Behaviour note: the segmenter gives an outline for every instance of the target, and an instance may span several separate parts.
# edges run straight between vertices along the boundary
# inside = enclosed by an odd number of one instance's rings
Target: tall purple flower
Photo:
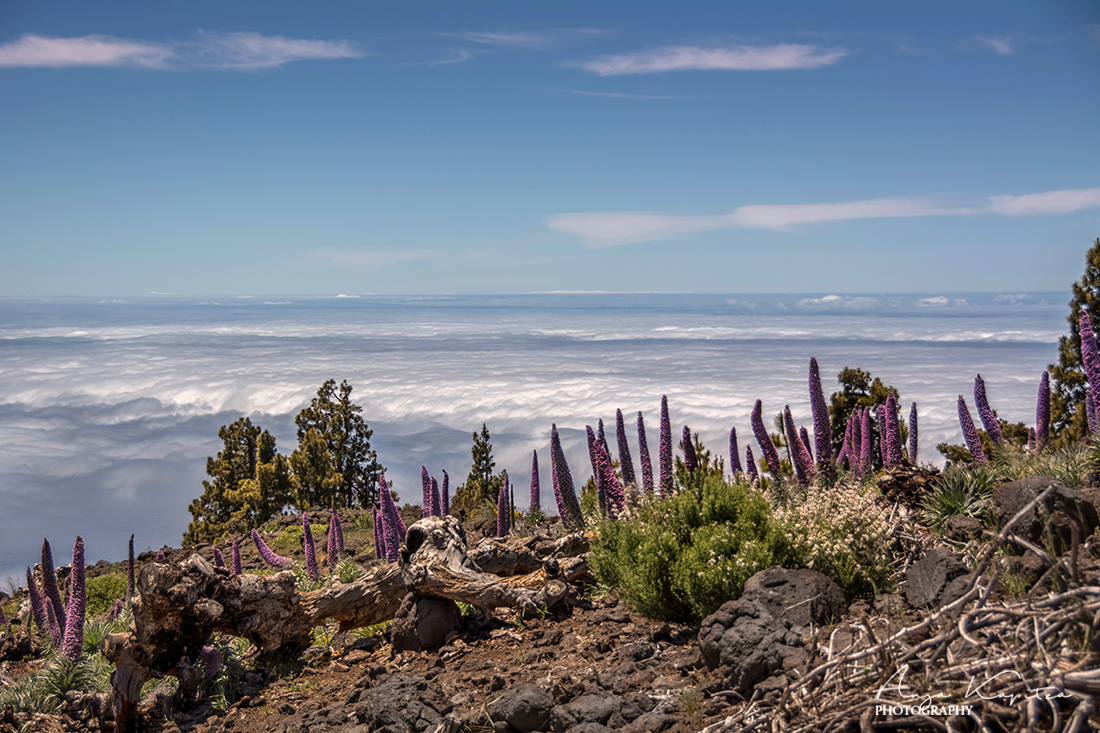
[[[135,594],[136,585],[135,582],[135,567],[134,544],[134,535],[132,534],[129,539],[128,548],[127,581],[127,599],[132,598]]]
[[[862,461],[862,444],[861,440],[862,434],[862,419],[861,410],[857,409],[850,414],[847,421],[848,443],[848,464],[849,470],[857,482],[861,477],[863,472]]]
[[[760,477],[755,462],[753,454],[751,449],[751,445],[746,445],[746,472],[751,483],[759,483]]]
[[[377,559],[381,561],[385,561],[387,557],[387,550],[385,540],[384,526],[385,522],[384,518],[377,506],[373,506],[372,509],[375,554]]]
[[[861,436],[860,441],[860,462],[861,466],[860,473],[862,475],[870,472],[872,465],[872,430],[869,407],[864,407],[862,411],[860,427]]]
[[[438,481],[434,476],[431,479],[432,505],[432,516],[442,517],[442,513],[441,500]]]
[[[259,553],[265,562],[274,567],[281,569],[289,567],[292,563],[291,559],[276,554],[268,547],[254,527],[251,531],[251,536],[256,546]]]
[[[887,452],[888,449],[889,437],[887,430],[887,425],[886,408],[884,404],[878,404],[876,410],[876,414],[878,429],[880,456],[883,466],[888,468],[890,465]]]
[[[62,649],[62,657],[75,664],[79,659],[83,650],[84,627],[86,607],[85,561],[85,551],[83,538],[79,535],[74,543],[68,603],[66,614],[65,634]]]
[[[541,510],[539,477],[538,468],[537,450],[533,450],[529,502],[529,511],[534,510]]]
[[[654,490],[653,469],[648,447],[648,443],[642,413],[640,410],[637,415],[637,422],[639,446],[639,458],[641,469],[643,490],[647,493],[652,494]]]
[[[984,381],[979,373],[976,377],[974,387],[974,397],[980,419],[984,428],[994,443],[1000,444],[1004,442],[999,422],[989,404]]]
[[[223,556],[219,548],[215,546],[213,549],[214,559],[214,563],[215,567],[225,568],[226,566]]]
[[[431,516],[432,497],[431,496],[431,479],[426,467],[422,465],[422,471],[421,475],[422,483],[422,517]]]
[[[958,413],[964,436],[967,447],[974,461],[982,463],[988,463],[987,459],[981,444],[980,438],[972,419],[968,408],[962,395],[958,396]]]
[[[823,392],[817,359],[811,356],[809,368],[809,387],[813,420],[814,436],[814,454],[818,469],[826,479],[831,481],[835,476],[832,448],[832,437],[829,413]]]
[[[307,512],[303,512],[302,516],[303,528],[303,545],[307,575],[312,582],[316,582],[319,578],[319,571],[316,559],[316,554],[314,539]]]
[[[634,470],[632,458],[625,433],[624,420],[621,410],[616,409],[616,434],[620,468],[623,482],[626,485],[638,486]]]
[[[60,650],[63,645],[64,634],[60,626],[53,608],[52,604],[47,602],[45,606],[48,627],[48,632],[53,650]]]
[[[1049,438],[1051,397],[1048,371],[1043,371],[1038,392],[1036,415],[1036,451],[1040,452],[1045,448]]]
[[[497,518],[497,537],[504,537],[508,535],[510,530],[511,511],[509,505],[509,489],[507,472],[503,471],[503,482],[498,493]]]
[[[801,438],[802,442],[811,458],[812,461],[814,457],[813,449],[811,446],[811,442],[809,434],[807,430],[804,426],[799,426],[799,437]]]
[[[606,449],[607,444],[603,420],[599,418],[597,426],[597,439]]]
[[[886,434],[887,438],[886,447],[887,466],[892,468],[900,464],[902,460],[897,402],[894,393],[890,392],[887,399],[885,411],[886,417]]]
[[[552,482],[560,516],[565,527],[580,530],[584,528],[584,519],[575,492],[573,481],[561,445],[556,425],[552,425],[551,438],[551,460]]]
[[[754,434],[768,468],[773,476],[779,476],[780,464],[778,453],[764,425],[762,417],[762,400],[756,400],[751,416],[751,422]]]
[[[835,458],[836,466],[842,466],[844,459],[848,456],[851,446],[852,423],[849,419],[845,426],[845,432],[841,447]]]
[[[441,510],[443,516],[449,515],[450,511],[449,484],[449,474],[444,469],[443,474],[443,481],[441,489]]]
[[[45,606],[48,602],[44,603],[34,579],[30,567],[27,567],[26,572],[28,594],[30,602],[32,616],[39,631],[43,633],[48,633],[50,629],[45,610]]]
[[[1092,388],[1086,389],[1086,414],[1088,425],[1090,435],[1096,435],[1098,424],[1096,409],[1096,403],[1093,396]]]
[[[661,404],[660,431],[659,458],[659,475],[660,481],[659,488],[661,499],[667,498],[672,495],[673,483],[673,467],[671,432],[667,401],[667,396],[662,395]]]
[[[242,574],[242,566],[238,541],[235,538],[232,542],[232,572],[237,575]]]
[[[916,467],[918,458],[918,414],[916,402],[912,402],[908,422],[908,428],[909,430],[908,439],[909,462]]]
[[[388,485],[383,475],[380,479],[380,491],[382,502],[382,511],[384,515],[384,524],[386,555],[388,561],[393,562],[398,559],[399,547],[404,538],[402,522],[392,498]]]
[[[604,476],[600,469],[597,454],[597,448],[598,440],[591,426],[586,426],[587,443],[593,475],[593,479],[596,490],[597,498],[601,510],[606,511],[606,489],[603,482]]]
[[[689,474],[693,474],[697,471],[699,467],[697,454],[689,427],[686,424],[683,428],[681,446],[684,452],[684,462],[685,468]]]
[[[52,604],[57,622],[63,634],[66,628],[66,610],[61,598],[57,582],[56,572],[53,560],[52,549],[48,540],[44,538],[41,550],[42,578],[44,598]]]
[[[1100,351],[1098,351],[1097,340],[1091,324],[1089,312],[1081,310],[1079,318],[1078,328],[1081,344],[1081,353],[1084,370],[1090,386],[1100,389]]]
[[[729,449],[731,473],[735,480],[739,473],[743,472],[735,427],[731,427],[729,438]]]
[[[794,425],[789,406],[785,406],[783,416],[786,429],[788,443],[791,447],[797,478],[801,485],[807,485],[813,482],[815,477],[815,470],[813,462],[808,450]]]
[[[625,506],[625,494],[619,481],[614,472],[607,446],[597,443],[596,449],[597,453],[598,471],[601,476],[601,484],[603,488],[607,514],[613,517],[621,513]]]

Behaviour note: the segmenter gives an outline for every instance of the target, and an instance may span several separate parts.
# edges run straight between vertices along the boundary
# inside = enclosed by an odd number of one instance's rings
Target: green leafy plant
[[[347,557],[339,561],[335,569],[334,573],[341,583],[349,583],[354,581],[363,576],[363,571],[361,567],[352,560]]]
[[[127,587],[127,579],[126,574],[120,572],[89,578],[86,582],[87,605],[86,616],[92,618],[104,613],[112,608],[116,599],[125,598]]]
[[[932,490],[921,500],[921,518],[938,533],[944,533],[950,518],[957,516],[966,516],[978,518],[986,522],[990,521],[992,488],[999,482],[995,467],[982,466],[970,469],[963,467],[953,467],[944,472],[936,482]]]

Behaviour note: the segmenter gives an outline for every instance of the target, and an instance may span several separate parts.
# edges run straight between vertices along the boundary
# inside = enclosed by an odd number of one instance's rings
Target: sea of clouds
[[[762,296],[585,294],[420,298],[379,297],[291,298],[0,299],[0,553],[0,580],[35,562],[43,536],[50,538],[63,565],[74,536],[84,535],[90,558],[122,559],[131,532],[139,550],[178,544],[190,517],[186,506],[201,494],[206,460],[221,448],[217,429],[245,414],[273,433],[285,454],[296,446],[293,418],[326,379],[347,380],[374,435],[371,443],[403,500],[419,503],[421,464],[439,479],[446,468],[455,487],[470,469],[471,433],[488,424],[498,468],[508,469],[519,504],[526,505],[532,450],[539,451],[544,506],[552,506],[548,454],[550,425],[557,423],[576,480],[590,475],[583,430],[602,418],[612,441],[616,408],[623,411],[636,461],[636,412],[643,411],[655,457],[661,394],[667,394],[675,435],[688,424],[709,447],[725,455],[730,426],[738,429],[742,451],[751,438],[749,412],[758,397],[769,415],[789,404],[797,422],[810,426],[807,362],[816,355],[828,393],[838,388],[834,375],[847,366],[863,368],[899,389],[904,405],[919,403],[921,461],[943,463],[934,446],[942,441],[961,442],[955,399],[962,393],[971,405],[974,374],[983,375],[992,405],[1004,419],[1033,423],[1036,388],[1043,368],[1057,359],[1057,340],[1066,330],[1068,293],[1025,294],[811,295]]]

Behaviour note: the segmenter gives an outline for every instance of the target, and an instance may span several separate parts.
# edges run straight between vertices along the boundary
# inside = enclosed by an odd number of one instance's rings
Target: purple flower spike
[[[205,665],[204,674],[205,679],[210,680],[215,678],[223,660],[223,655],[216,647],[205,645],[201,647],[199,654],[199,661]]]
[[[384,540],[387,561],[392,562],[397,561],[400,543],[403,539],[402,522],[392,498],[388,485],[383,475],[380,479],[380,491],[382,502],[382,512],[384,516]]]
[[[980,419],[984,428],[994,442],[999,444],[1004,442],[998,420],[989,404],[984,381],[979,374],[975,377],[974,396]]]
[[[251,530],[251,536],[256,546],[259,553],[265,562],[274,567],[281,569],[289,567],[292,563],[290,559],[276,554],[268,547],[255,528]]]
[[[811,448],[811,443],[808,431],[804,426],[799,426],[799,435],[812,461],[814,456],[813,448]]]
[[[1084,369],[1090,386],[1100,389],[1100,353],[1097,346],[1097,340],[1091,324],[1090,316],[1087,311],[1081,311],[1079,319],[1079,334],[1081,342],[1081,353]]]
[[[124,609],[124,605],[122,599],[118,597],[115,601],[110,612],[110,618],[113,620],[117,620],[122,613]]]
[[[426,517],[431,515],[431,506],[432,502],[431,493],[431,479],[426,467],[422,465],[422,471],[421,475],[422,483],[422,517]]]
[[[51,547],[48,539],[44,539],[41,552],[43,595],[45,600],[52,604],[56,619],[62,633],[66,630],[66,611],[59,591]]]
[[[235,538],[232,542],[232,572],[236,575],[240,575],[242,572],[242,567],[238,542]]]
[[[52,604],[46,602],[45,607],[47,619],[47,626],[52,647],[56,650],[62,650],[64,635],[60,627],[55,613]]]
[[[659,477],[660,481],[659,488],[661,499],[667,498],[672,495],[673,482],[671,430],[667,402],[667,396],[663,395],[661,401],[660,435],[659,452]]]
[[[762,417],[762,400],[757,400],[752,411],[751,420],[753,431],[769,471],[775,476],[779,476],[780,461],[777,450],[765,428]]]
[[[889,440],[885,405],[879,404],[876,409],[876,415],[878,427],[879,438],[880,456],[883,466],[888,468],[890,466],[887,453]]]
[[[690,474],[694,474],[698,469],[698,457],[694,445],[691,432],[688,426],[685,425],[683,429],[681,446],[684,452],[684,462],[686,470]]]
[[[303,512],[302,516],[303,528],[303,545],[307,575],[312,582],[317,582],[319,579],[319,571],[316,559],[314,539],[307,512]]]
[[[86,605],[85,563],[85,551],[83,538],[78,536],[74,544],[70,577],[70,587],[62,652],[63,657],[73,663],[78,661],[83,650],[84,628]]]
[[[552,425],[551,438],[551,458],[552,482],[558,506],[560,516],[565,527],[580,530],[584,528],[584,519],[576,496],[572,478],[561,445],[556,425]]]
[[[606,506],[606,510],[609,516],[614,517],[621,513],[625,506],[625,494],[619,480],[615,475],[609,454],[605,445],[597,443],[597,457]]]
[[[812,483],[815,477],[815,470],[812,459],[797,430],[794,425],[789,406],[785,406],[783,415],[787,434],[787,439],[791,447],[792,455],[795,466],[796,476],[800,484],[804,486]]]
[[[835,477],[832,449],[832,438],[829,414],[823,391],[817,360],[812,356],[809,367],[809,387],[813,419],[814,437],[814,453],[818,470],[824,473],[825,477],[829,480]]]
[[[136,585],[135,582],[135,566],[134,543],[134,535],[132,534],[129,539],[128,548],[127,581],[127,599],[132,598],[135,594]]]
[[[861,466],[860,471],[861,476],[871,471],[872,463],[872,432],[870,414],[870,408],[865,407],[862,411],[860,430],[861,430],[860,459]]]
[[[443,474],[443,481],[441,489],[441,510],[443,516],[449,515],[450,511],[449,484],[449,474],[444,469]]]
[[[529,501],[529,510],[537,510],[541,511],[540,492],[537,451],[533,451],[532,460],[531,477]]]
[[[1088,425],[1090,435],[1096,435],[1098,422],[1096,412],[1096,404],[1091,387],[1086,390],[1086,414]]]
[[[751,449],[751,445],[746,445],[746,472],[749,478],[750,482],[754,484],[759,483],[760,477],[755,462],[753,454]]]
[[[510,530],[510,525],[511,513],[509,505],[509,492],[507,472],[503,471],[503,482],[500,490],[498,494],[497,517],[497,537],[504,537],[508,535]]]
[[[648,447],[647,438],[644,425],[642,412],[640,410],[637,415],[637,422],[639,446],[639,457],[642,475],[643,489],[646,493],[652,494],[654,490],[653,469]]]
[[[851,440],[852,424],[850,420],[846,424],[845,429],[845,433],[842,445],[835,459],[836,465],[841,466],[849,453]]]
[[[624,484],[630,486],[630,485],[637,486],[636,476],[634,470],[632,458],[625,433],[624,420],[621,410],[616,409],[616,433],[620,470]]]
[[[729,438],[729,448],[731,473],[735,480],[739,473],[743,473],[735,426],[731,428]]]
[[[1049,438],[1051,398],[1048,371],[1043,371],[1038,392],[1036,415],[1036,451],[1040,452],[1045,448]]]
[[[886,425],[887,435],[887,455],[889,467],[894,467],[900,464],[902,459],[900,437],[900,432],[897,415],[898,409],[895,395],[891,392],[888,396],[885,410],[887,419]]]
[[[967,447],[974,461],[982,463],[988,462],[981,444],[980,438],[972,419],[968,408],[962,395],[958,396],[958,413],[964,436]]]
[[[591,426],[586,426],[587,443],[593,475],[595,485],[600,506],[604,509],[605,503],[605,498],[603,482],[603,475],[599,468],[596,448],[598,440]]]
[[[432,516],[443,517],[441,499],[438,481],[434,476],[431,479],[432,505]]]
[[[26,573],[28,594],[31,606],[31,613],[36,625],[40,632],[44,633],[48,633],[50,628],[44,608],[44,604],[32,574],[30,567],[27,567]]]
[[[607,443],[605,433],[604,425],[602,419],[598,419],[597,436],[597,440],[603,445],[607,448]]]
[[[223,557],[218,547],[215,546],[213,549],[214,559],[214,563],[215,567],[227,568]]]
[[[918,458],[918,416],[917,405],[914,401],[911,406],[908,422],[909,433],[908,439],[909,462],[916,467]]]

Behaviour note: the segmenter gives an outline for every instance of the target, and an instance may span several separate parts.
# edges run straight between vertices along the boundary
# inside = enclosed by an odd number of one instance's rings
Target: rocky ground
[[[1086,522],[1072,533],[1061,558],[1034,551],[1009,556],[978,529],[964,521],[954,528],[955,543],[914,542],[917,557],[904,568],[899,593],[849,600],[830,580],[812,571],[773,569],[753,576],[740,599],[729,602],[697,628],[662,623],[633,614],[617,594],[589,591],[581,605],[524,621],[505,608],[488,618],[472,612],[463,617],[461,628],[440,647],[421,652],[395,652],[390,632],[340,634],[293,660],[256,660],[256,670],[242,674],[237,700],[223,710],[204,699],[190,709],[176,710],[170,697],[152,689],[142,702],[141,723],[146,730],[249,733],[262,731],[501,732],[699,731],[781,729],[1071,730],[1100,729],[1093,695],[1100,694],[1099,645],[1089,630],[1100,624],[1100,542],[1094,534],[1097,513],[1079,492],[1059,490],[1055,514]],[[954,718],[873,712],[875,686],[902,669],[913,668],[912,690],[895,684],[886,697],[926,700],[918,682],[945,685],[939,695],[962,704],[965,675],[1019,668],[1028,674],[1018,692],[1044,684],[1061,685],[1062,699],[1043,698],[1041,706],[1019,699],[972,696],[978,712]],[[67,716],[1,714],[0,732],[100,730],[96,711],[103,697],[72,695]],[[1050,482],[1024,482],[1017,493],[1002,491],[1001,506],[1020,508]],[[2,671],[10,678],[33,667],[33,663],[8,661]],[[1028,531],[1051,532],[1051,525],[1031,527],[1027,516],[1018,528],[1025,543]],[[471,546],[485,527],[471,525]],[[1029,625],[1034,625],[1039,643],[1028,643]]]

